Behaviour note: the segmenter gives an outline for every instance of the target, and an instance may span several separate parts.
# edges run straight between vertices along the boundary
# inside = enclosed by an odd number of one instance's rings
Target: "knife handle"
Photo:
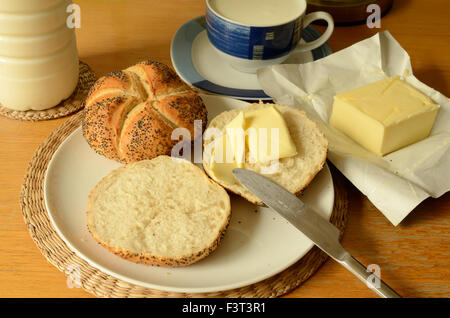
[[[401,298],[401,296],[385,283],[380,278],[370,271],[362,264],[359,261],[349,254],[347,254],[343,259],[338,261],[342,265],[348,270],[356,276],[370,288],[376,293],[380,296],[386,298]]]

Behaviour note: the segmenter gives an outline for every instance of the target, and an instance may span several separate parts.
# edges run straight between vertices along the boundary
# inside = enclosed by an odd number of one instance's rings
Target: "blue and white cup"
[[[206,0],[207,9],[206,13],[207,33],[209,40],[221,57],[227,60],[232,67],[239,71],[247,73],[255,73],[258,69],[262,67],[281,63],[288,58],[291,53],[310,51],[323,45],[330,37],[334,29],[334,22],[331,15],[321,11],[305,14],[307,5],[306,0],[298,0],[297,6],[293,9],[299,12],[294,12],[295,18],[293,19],[291,14],[287,21],[274,25],[255,26],[250,23],[237,22],[222,15],[215,10],[213,2],[218,0]],[[315,20],[325,20],[329,26],[319,39],[306,43],[300,43],[302,30]]]

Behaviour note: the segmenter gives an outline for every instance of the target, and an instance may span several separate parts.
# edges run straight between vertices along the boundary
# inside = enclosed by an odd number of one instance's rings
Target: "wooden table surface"
[[[440,199],[429,199],[420,204],[398,227],[394,227],[355,187],[347,183],[349,198],[349,220],[342,244],[365,264],[378,264],[381,268],[381,276],[404,297],[450,297],[450,193],[445,194]],[[19,203],[19,193],[27,165],[35,150],[44,139],[68,118],[35,123],[18,121],[0,117],[0,297],[94,297],[82,289],[68,288],[65,275],[47,262],[31,239],[23,221]],[[81,10],[81,28],[76,31],[80,58],[89,64],[98,75],[124,68],[140,60],[151,59],[170,64],[170,41],[178,27],[188,20],[205,13],[205,0],[78,0]],[[410,54],[416,76],[430,86],[450,97],[450,12],[448,0],[395,0],[394,8],[382,19],[382,30],[389,30]],[[373,293],[333,260],[329,260],[305,283],[286,297],[374,297]],[[334,52],[375,34],[381,29],[370,29],[365,25],[347,27],[337,27],[329,42]]]

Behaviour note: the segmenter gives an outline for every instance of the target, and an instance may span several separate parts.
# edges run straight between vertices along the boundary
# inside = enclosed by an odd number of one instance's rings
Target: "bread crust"
[[[112,247],[101,241],[91,230],[91,226],[88,220],[88,229],[94,239],[102,246],[114,254],[126,260],[141,264],[157,266],[184,267],[197,262],[211,254],[220,244],[225,234],[231,219],[231,213],[229,215],[226,223],[220,231],[219,234],[212,244],[206,248],[198,252],[186,255],[180,258],[161,257],[156,255],[145,253],[139,253],[119,248]]]
[[[150,158],[154,158],[160,155],[169,155],[172,148],[177,142],[177,140],[172,140],[171,135],[174,128],[161,118],[159,113],[153,108],[150,102],[140,105],[133,110],[133,116],[129,116],[125,122],[123,128],[118,146],[121,159],[127,158],[124,163],[134,162]]]
[[[102,98],[92,103],[90,107],[84,109],[84,118],[95,118],[95,120],[83,120],[82,127],[83,134],[89,145],[99,154],[116,161],[122,161],[118,153],[118,146],[119,136],[121,131],[118,126],[118,121],[120,121],[120,114],[129,107],[134,105],[138,102],[136,98],[132,96],[119,96],[112,94],[104,94]]]
[[[202,120],[202,133],[207,124],[207,111],[203,102],[196,92],[181,81],[174,71],[162,63],[151,61],[143,61],[124,70],[110,73],[101,78],[93,85],[85,102],[85,107],[82,125],[83,134],[88,143],[97,153],[110,159],[125,163],[129,163],[145,159],[151,159],[159,155],[170,155],[173,146],[179,141],[169,140],[172,132],[175,128],[184,128],[188,130],[194,141],[194,120]],[[152,127],[148,134],[141,126],[145,124]],[[134,111],[135,108],[146,111]]]
[[[155,108],[164,116],[171,119],[176,126],[188,129],[191,135],[196,139],[202,133],[198,131],[194,132],[194,121],[199,119],[207,118],[207,112],[202,100],[195,91],[186,91],[175,95],[168,95],[159,100],[159,103],[155,103]],[[202,132],[206,127],[207,121],[202,119]]]

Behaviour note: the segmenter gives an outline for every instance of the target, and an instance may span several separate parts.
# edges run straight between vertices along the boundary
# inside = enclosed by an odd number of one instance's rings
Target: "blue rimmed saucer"
[[[228,63],[222,59],[220,57],[209,41],[206,32],[206,24],[204,16],[200,16],[187,22],[180,27],[175,34],[172,40],[171,47],[171,59],[175,70],[182,79],[189,84],[201,90],[211,93],[219,95],[248,100],[269,100],[272,99],[261,90],[256,74],[251,74],[240,72],[230,67]],[[326,42],[324,45],[310,52],[292,54],[284,63],[287,64],[299,64],[308,62],[322,58],[332,53],[331,49]],[[309,42],[314,40],[322,35],[317,30],[309,26],[302,31],[302,41]]]

